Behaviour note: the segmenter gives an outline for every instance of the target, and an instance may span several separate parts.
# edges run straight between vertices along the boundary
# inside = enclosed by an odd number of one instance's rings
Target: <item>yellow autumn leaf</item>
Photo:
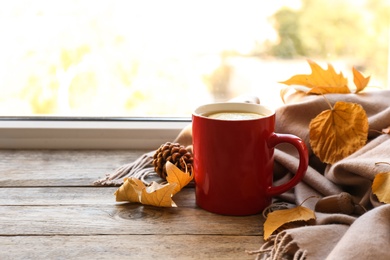
[[[177,185],[177,183],[171,183],[161,184],[154,182],[147,186],[140,180],[136,178],[125,178],[124,183],[118,189],[115,193],[116,201],[126,201],[136,203],[141,203],[145,205],[149,205],[163,207],[176,207],[176,204],[172,201],[172,196],[173,191]]]
[[[353,103],[339,101],[335,103],[334,107],[321,113],[311,121],[309,126],[310,142],[311,147],[314,153],[322,162],[332,164],[346,157],[359,149],[366,144],[368,133],[368,119],[365,111],[361,105]]]
[[[167,173],[166,181],[167,179],[168,183],[175,183],[177,184],[174,190],[172,195],[176,194],[178,192],[190,182],[193,178],[193,174],[187,170],[187,172],[182,171],[176,166],[172,163],[168,161],[165,165]]]
[[[176,205],[172,199],[172,196],[181,190],[185,186],[193,179],[193,174],[188,172],[189,171],[183,172],[173,164],[171,162],[167,162],[166,165],[167,175],[167,179],[168,183],[161,184],[156,182],[152,182],[151,184],[147,186],[140,180],[136,178],[125,178],[123,184],[117,190],[114,195],[116,196],[116,201],[125,201],[144,204],[145,205],[149,205],[163,207],[176,207]]]
[[[125,178],[123,184],[118,188],[114,194],[116,197],[116,201],[120,202],[121,201],[126,201],[131,202],[140,203],[140,198],[142,190],[146,188],[142,181],[139,180],[134,178]]]
[[[163,207],[176,207],[176,205],[172,199],[173,190],[174,190],[177,185],[177,183],[172,183],[160,184],[152,181],[151,185],[142,190],[141,197],[141,203],[145,205],[149,205]]]
[[[378,173],[375,177],[372,186],[372,191],[377,197],[379,201],[385,203],[389,204],[390,202],[390,172],[385,172],[383,173]]]
[[[365,77],[357,70],[354,67],[352,68],[353,72],[353,77],[354,83],[356,87],[356,93],[360,92],[361,91],[367,86],[371,76]]]
[[[300,88],[295,88],[298,90],[303,91],[309,94],[315,94],[338,93],[349,93],[351,92],[348,86],[348,82],[347,78],[343,76],[341,71],[338,75],[331,64],[328,64],[327,70],[325,70],[315,62],[308,60],[312,73],[309,75],[304,74],[296,75],[287,80],[279,83],[285,84],[290,86],[293,85],[303,86],[308,88],[307,90]]]
[[[315,212],[310,209],[302,206],[298,206],[294,208],[279,210],[269,213],[266,220],[264,224],[264,239],[267,240],[277,229],[286,224],[297,221],[307,221],[315,219]]]

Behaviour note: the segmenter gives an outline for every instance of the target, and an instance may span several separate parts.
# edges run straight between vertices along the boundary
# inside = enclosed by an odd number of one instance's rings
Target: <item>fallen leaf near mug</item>
[[[310,144],[314,153],[322,162],[332,164],[355,152],[366,144],[368,136],[368,119],[366,113],[361,105],[353,103],[339,101],[335,103],[334,107],[321,113],[312,120],[309,126]]]
[[[131,202],[140,203],[140,196],[141,192],[145,187],[144,183],[135,178],[125,178],[123,183],[117,190],[114,194],[116,197],[116,201],[126,201]]]
[[[390,202],[390,172],[385,172],[383,173],[378,173],[375,177],[372,186],[372,191],[377,197],[379,201],[385,203],[389,204]]]
[[[311,209],[302,206],[298,206],[294,208],[279,210],[269,213],[266,220],[264,224],[264,239],[266,240],[277,230],[282,226],[286,224],[301,221],[307,222],[307,221],[316,219],[315,214]]]
[[[175,188],[178,184],[168,184],[170,183],[162,184],[152,182],[149,186],[145,186],[141,180],[131,177],[133,178],[126,178],[122,186],[118,188],[114,195],[116,196],[116,201],[126,201],[136,203],[140,203],[145,205],[149,205],[163,207],[176,207],[176,205],[172,199],[172,193]]]
[[[181,190],[185,186],[193,179],[193,175],[187,172],[183,172],[173,164],[169,162],[166,163],[167,175],[167,179],[168,183],[161,184],[156,182],[152,182],[149,186],[145,186],[145,184],[140,180],[136,178],[125,178],[122,186],[118,188],[114,195],[116,196],[116,201],[125,201],[161,207],[176,207],[176,205],[172,199],[172,196]]]
[[[147,205],[162,207],[176,207],[176,205],[172,199],[173,193],[173,191],[177,185],[176,183],[158,184],[160,183],[152,182],[151,185],[142,190],[141,197],[140,199],[142,204]]]

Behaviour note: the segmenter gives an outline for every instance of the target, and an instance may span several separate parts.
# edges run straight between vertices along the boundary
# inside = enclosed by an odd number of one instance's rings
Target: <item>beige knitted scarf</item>
[[[390,259],[390,205],[385,205],[379,202],[371,190],[372,181],[377,173],[390,171],[389,165],[375,163],[380,162],[390,162],[390,135],[378,133],[390,125],[390,91],[375,91],[357,94],[327,94],[326,98],[332,104],[338,101],[346,101],[360,104],[366,111],[369,122],[369,141],[365,146],[353,154],[332,165],[323,164],[311,151],[309,140],[309,123],[316,115],[329,108],[327,103],[322,96],[294,94],[288,99],[285,105],[276,110],[276,132],[293,134],[302,138],[308,147],[310,156],[309,167],[303,180],[294,189],[279,196],[276,200],[298,205],[308,198],[313,196],[317,198],[305,201],[305,206],[314,210],[317,200],[321,198],[339,194],[345,192],[351,195],[355,204],[361,208],[348,215],[336,212],[329,214],[316,212],[316,225],[287,229],[272,237],[262,245],[260,249],[248,252],[255,255],[257,259]],[[120,185],[124,176],[135,176],[141,179],[154,174],[150,162],[153,151],[144,155],[136,161],[122,167],[115,172],[96,182],[95,185]],[[295,171],[298,164],[296,153],[291,147],[280,145],[275,149],[275,184],[283,182]],[[184,145],[191,145],[191,130],[190,125],[182,131],[175,141],[179,142]]]

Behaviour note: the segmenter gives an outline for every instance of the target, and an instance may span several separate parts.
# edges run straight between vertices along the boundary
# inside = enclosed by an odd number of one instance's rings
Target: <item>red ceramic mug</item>
[[[275,120],[275,111],[261,105],[246,103],[216,103],[199,106],[192,115],[192,129],[196,202],[199,207],[211,212],[226,215],[246,215],[257,214],[270,205],[273,196],[280,194],[292,188],[303,178],[308,166],[308,152],[304,143],[299,137],[288,134],[279,134],[274,132]],[[280,143],[290,143],[299,151],[299,166],[293,178],[280,186],[273,186],[274,147]],[[227,115],[229,119],[219,115]],[[211,114],[224,113],[216,116]]]

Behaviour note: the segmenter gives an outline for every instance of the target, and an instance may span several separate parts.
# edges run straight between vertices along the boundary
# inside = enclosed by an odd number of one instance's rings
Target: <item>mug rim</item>
[[[267,118],[271,117],[275,115],[275,110],[263,105],[255,103],[231,102],[217,102],[215,103],[211,103],[202,105],[198,107],[193,111],[192,115],[197,117],[206,118],[210,120],[227,121],[233,121],[231,120],[219,119],[215,118],[211,118],[204,115],[205,114],[216,113],[229,110],[232,111],[242,112],[257,113],[265,116],[259,118],[245,119],[240,119],[239,121],[261,120]]]

